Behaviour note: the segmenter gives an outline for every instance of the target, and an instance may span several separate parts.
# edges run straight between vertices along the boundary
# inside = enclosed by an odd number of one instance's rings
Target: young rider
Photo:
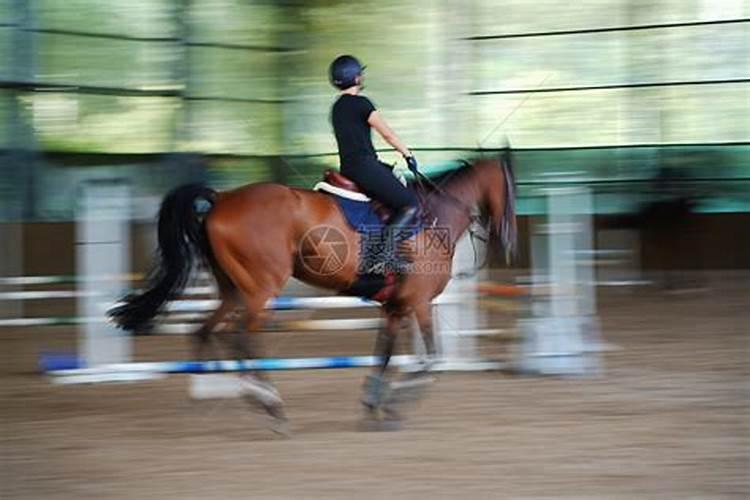
[[[386,229],[386,234],[395,235],[404,234],[403,230],[415,224],[419,214],[418,201],[414,193],[402,184],[394,175],[390,166],[379,161],[371,139],[371,129],[375,129],[387,143],[394,147],[404,158],[409,169],[416,173],[417,169],[417,162],[413,155],[384,120],[371,101],[361,93],[364,87],[364,67],[354,56],[343,55],[336,58],[330,66],[330,81],[341,93],[332,108],[331,118],[338,146],[339,157],[342,174],[357,183],[366,194],[382,203],[394,211]]]

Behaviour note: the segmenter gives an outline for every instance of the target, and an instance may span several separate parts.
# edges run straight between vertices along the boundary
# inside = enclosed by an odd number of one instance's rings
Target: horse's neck
[[[475,175],[470,174],[447,182],[442,188],[443,194],[435,193],[430,197],[429,209],[437,219],[437,226],[450,229],[451,237],[454,244],[469,227],[471,220],[470,213],[480,202],[480,189]]]

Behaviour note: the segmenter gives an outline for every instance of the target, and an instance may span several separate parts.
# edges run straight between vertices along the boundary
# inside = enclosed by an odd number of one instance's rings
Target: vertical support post
[[[552,375],[584,375],[597,372],[599,368],[598,359],[595,353],[600,350],[598,322],[596,318],[595,282],[591,256],[592,242],[592,217],[593,209],[590,192],[586,187],[554,188],[547,190],[547,223],[535,229],[532,248],[535,295],[538,301],[533,308],[534,317],[523,321],[521,327],[524,334],[520,364],[520,371]]]
[[[129,335],[104,320],[107,307],[116,301],[124,289],[123,281],[129,267],[130,255],[129,220],[130,216],[129,187],[116,179],[84,182],[81,194],[78,220],[76,229],[78,288],[82,295],[78,302],[78,316],[87,319],[79,330],[79,354],[85,365],[91,367],[103,364],[128,362],[131,358],[131,341]]]

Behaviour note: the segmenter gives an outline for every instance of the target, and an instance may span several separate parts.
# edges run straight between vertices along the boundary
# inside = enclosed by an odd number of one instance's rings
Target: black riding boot
[[[384,234],[387,249],[385,262],[387,267],[399,274],[402,274],[406,272],[409,263],[407,258],[403,256],[399,250],[401,244],[412,236],[419,221],[420,211],[418,207],[409,207],[401,210],[394,215],[384,229]]]

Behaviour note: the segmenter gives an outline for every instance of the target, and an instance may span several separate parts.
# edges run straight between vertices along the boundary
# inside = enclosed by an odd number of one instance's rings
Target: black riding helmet
[[[356,58],[350,55],[343,55],[338,57],[330,64],[329,75],[332,85],[342,90],[356,85],[356,77],[361,75],[365,68]]]

